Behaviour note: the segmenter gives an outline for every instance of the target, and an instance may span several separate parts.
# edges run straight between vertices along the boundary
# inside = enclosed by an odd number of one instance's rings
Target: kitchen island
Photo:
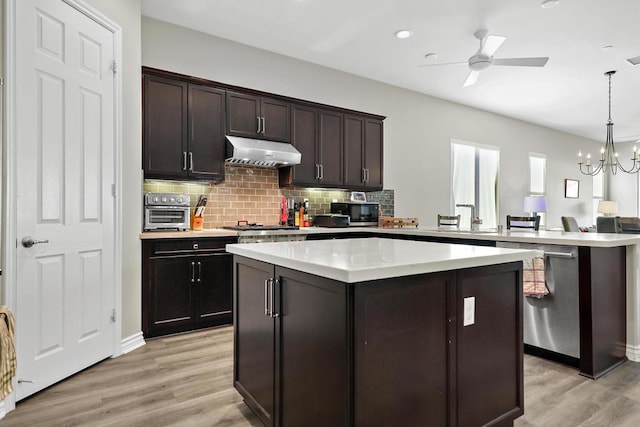
[[[226,250],[234,255],[234,385],[254,412],[269,426],[326,425],[508,425],[523,413],[522,320],[522,260],[531,257],[531,251],[377,238],[228,245]]]

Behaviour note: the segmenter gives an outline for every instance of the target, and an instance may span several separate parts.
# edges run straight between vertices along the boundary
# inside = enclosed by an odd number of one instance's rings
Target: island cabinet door
[[[456,306],[457,315],[456,352],[457,379],[456,384],[457,425],[464,426],[497,425],[511,425],[512,420],[523,414],[524,405],[523,394],[522,295],[521,262],[469,269],[458,272]]]
[[[355,288],[354,343],[354,380],[355,426],[450,426],[448,411],[448,346],[449,324],[447,315],[448,309],[448,289],[453,288],[455,281],[454,273],[438,273],[434,274],[387,279],[369,283],[358,284]]]
[[[276,413],[276,425],[287,427],[307,426],[334,427],[351,425],[350,404],[350,391],[349,334],[347,328],[347,284],[276,266],[276,276],[278,280],[276,310],[276,388],[279,392],[279,409]]]
[[[267,314],[268,281],[274,277],[274,269],[272,265],[235,256],[234,264],[234,386],[243,397],[246,403],[256,414],[266,426],[274,426],[275,392],[275,322],[273,317]]]

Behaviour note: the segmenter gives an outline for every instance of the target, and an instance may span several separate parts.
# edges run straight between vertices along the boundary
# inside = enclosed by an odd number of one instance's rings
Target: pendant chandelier
[[[640,160],[638,157],[637,146],[633,145],[632,162],[630,169],[625,169],[621,164],[614,146],[613,135],[613,122],[611,118],[611,77],[617,71],[609,71],[604,74],[608,76],[609,98],[608,96],[609,105],[609,116],[606,125],[606,140],[600,151],[600,157],[595,166],[591,164],[591,154],[587,153],[586,161],[583,161],[582,151],[578,152],[578,163],[582,174],[594,176],[601,172],[605,173],[610,172],[615,175],[620,170],[626,173],[638,173],[640,170]]]

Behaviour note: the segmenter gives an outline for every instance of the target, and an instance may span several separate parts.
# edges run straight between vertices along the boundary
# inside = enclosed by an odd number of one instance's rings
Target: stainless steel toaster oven
[[[146,193],[144,197],[144,230],[186,230],[190,228],[190,196],[182,194],[162,193]]]

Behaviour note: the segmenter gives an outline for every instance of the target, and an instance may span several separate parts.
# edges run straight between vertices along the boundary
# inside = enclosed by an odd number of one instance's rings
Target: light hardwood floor
[[[0,421],[0,426],[239,426],[261,426],[232,386],[232,327],[225,327],[146,341],[147,345],[119,358],[106,360],[18,404],[16,409]],[[625,426],[640,426],[640,363],[628,362],[596,381],[580,377],[575,369],[530,356],[525,356],[525,415],[514,422],[516,427]]]

